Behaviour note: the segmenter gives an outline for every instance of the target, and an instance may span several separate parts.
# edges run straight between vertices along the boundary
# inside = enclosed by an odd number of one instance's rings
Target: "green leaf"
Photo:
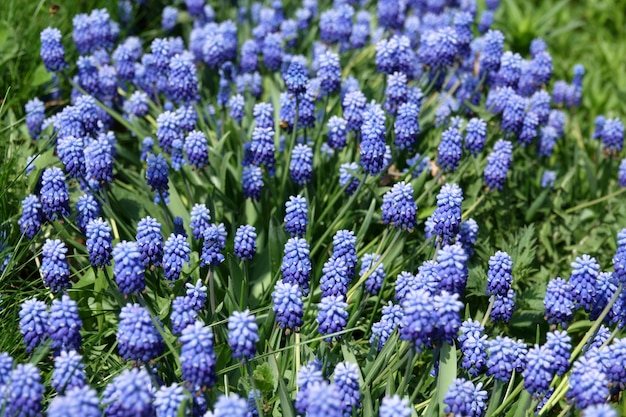
[[[49,82],[52,78],[52,74],[48,72],[43,64],[40,64],[35,70],[32,75],[30,84],[33,86],[39,86]]]
[[[255,382],[256,388],[263,392],[272,392],[274,389],[275,383],[270,366],[265,362],[263,362],[254,369],[253,373],[253,377]]]
[[[439,373],[437,383],[437,395],[439,407],[439,415],[443,415],[445,407],[443,401],[453,379],[457,378],[457,355],[455,346],[444,343],[440,350],[440,362]]]

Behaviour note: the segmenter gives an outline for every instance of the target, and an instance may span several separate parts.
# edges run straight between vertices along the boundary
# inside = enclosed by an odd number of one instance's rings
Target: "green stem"
[[[619,195],[626,192],[626,188],[622,188],[622,189],[594,200],[583,203],[569,209],[565,210],[565,213],[568,214],[575,212],[582,209],[590,207],[594,205],[610,199]]]
[[[486,195],[486,193],[484,193],[480,195],[480,196],[473,204],[473,205],[462,214],[462,219],[467,219],[472,212],[473,211],[481,204],[484,199]]]
[[[256,405],[259,415],[259,417],[264,417],[264,416],[260,395],[260,391],[257,390],[251,366],[249,362],[250,361],[245,360],[245,365],[249,376]],[[259,395],[256,394],[259,393]]]

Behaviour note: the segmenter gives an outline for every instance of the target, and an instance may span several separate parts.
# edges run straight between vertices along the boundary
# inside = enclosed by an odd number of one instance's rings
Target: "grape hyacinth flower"
[[[513,262],[511,256],[502,251],[497,251],[489,260],[489,265],[487,283],[487,295],[505,295],[511,287],[513,278],[512,274]]]
[[[547,333],[547,341],[543,347],[551,352],[555,360],[552,367],[556,370],[556,375],[561,376],[565,374],[569,367],[569,360],[572,347],[571,344],[571,338],[566,331],[552,331]]]
[[[401,324],[403,316],[403,311],[401,306],[390,302],[387,305],[382,307],[382,316],[380,321],[372,324],[372,335],[370,339],[370,343],[373,344],[377,341],[377,347],[380,352],[392,334]]]
[[[257,238],[256,230],[253,226],[249,225],[242,225],[237,229],[234,241],[234,249],[235,255],[239,258],[243,260],[251,260],[254,256],[256,252],[256,236]]]
[[[359,185],[359,179],[356,175],[359,169],[359,164],[352,162],[348,163],[341,164],[339,172],[339,182],[341,187],[345,187],[345,193],[348,195],[352,195],[357,189]]]
[[[484,173],[484,178],[486,186],[491,189],[502,190],[508,174],[512,161],[512,153],[513,147],[510,141],[498,140],[494,146],[494,150],[487,158],[487,164]]]
[[[592,405],[582,410],[581,417],[618,417],[618,414],[616,410],[608,404],[600,404],[596,405]]]
[[[524,388],[535,398],[539,396],[547,394],[552,380],[554,376],[553,371],[553,367],[554,357],[551,351],[542,346],[537,345],[529,350],[526,356],[526,366],[523,372],[524,384]]]
[[[198,78],[193,56],[190,52],[184,52],[181,54],[177,54],[170,59],[169,64],[169,70],[167,73],[167,89],[168,97],[173,101],[177,103],[187,104],[195,102],[199,99],[198,82]]]
[[[360,163],[361,166],[367,174],[376,175],[380,173],[384,167],[385,141],[385,115],[380,105],[374,102],[367,106],[363,115],[363,122],[361,126],[361,132]]]
[[[169,280],[174,281],[179,278],[185,262],[189,264],[191,249],[189,244],[187,241],[185,236],[178,234],[179,235],[171,234],[165,244],[163,250],[163,260],[162,264],[164,271],[164,277]]]
[[[308,145],[299,144],[294,147],[291,156],[289,170],[292,181],[301,186],[306,186],[312,180],[313,166],[313,151]]]
[[[470,319],[463,322],[460,327],[460,334],[458,338],[460,349],[463,354],[463,360],[461,366],[465,369],[467,369],[469,374],[474,377],[478,376],[485,369],[487,362],[487,337],[484,333],[484,327],[477,321]]]
[[[156,191],[156,195],[154,199],[155,204],[158,204],[163,199],[166,203],[169,199],[169,189],[168,180],[169,176],[168,171],[168,162],[162,154],[150,154],[147,158],[147,165],[146,176],[147,184],[151,187],[152,191]]]
[[[164,346],[164,342],[161,335],[155,326],[149,311],[143,307],[136,303],[126,305],[121,309],[119,326],[117,333],[118,349],[121,357],[126,360],[132,360],[142,363],[146,363],[160,356],[163,352]]]
[[[48,328],[48,333],[52,342],[51,347],[55,354],[59,354],[63,350],[76,350],[80,348],[81,338],[79,331],[82,325],[82,322],[78,314],[78,305],[65,293],[60,300],[54,300],[50,309]]]
[[[476,242],[478,234],[478,225],[474,219],[469,219],[460,223],[459,232],[455,240],[460,243],[470,259],[474,252],[474,246]]]
[[[345,297],[342,295],[331,295],[322,298],[318,306],[318,314],[316,319],[319,325],[319,329],[318,330],[321,335],[327,335],[338,332],[343,330],[347,324],[348,314],[347,309],[348,305],[345,301]],[[332,337],[327,337],[326,340],[331,341]],[[340,336],[335,336],[333,337],[338,338]]]
[[[69,390],[64,395],[60,395],[53,398],[48,407],[47,414],[48,417],[62,417],[80,415],[84,417],[102,417],[102,412],[99,406],[100,402],[96,391],[86,386]]]
[[[68,176],[71,178],[79,178],[83,175],[85,175],[85,158],[84,145],[82,139],[71,136],[65,136],[58,139],[57,144],[57,153],[60,159],[63,163]]]
[[[377,295],[381,288],[385,277],[384,264],[380,262],[381,256],[376,254],[364,254],[361,259],[361,269],[359,274],[362,278],[366,273],[370,273],[365,282],[365,287],[368,293],[372,295]]]
[[[21,233],[23,233],[26,238],[31,239],[38,233],[41,227],[43,220],[42,206],[39,200],[36,196],[31,194],[22,200],[22,213],[20,218],[18,221]]]
[[[455,416],[474,417],[482,417],[486,411],[487,405],[487,392],[482,389],[482,382],[475,385],[470,381],[459,378],[454,378],[449,388],[447,393],[445,394],[443,402],[446,406],[444,411]]]
[[[202,267],[207,266],[217,266],[224,260],[224,256],[221,252],[225,246],[225,242],[220,229],[224,226],[212,224],[206,228],[203,238],[204,239],[200,259]]]
[[[568,322],[572,319],[574,311],[574,292],[571,284],[562,278],[557,278],[549,281],[544,300],[544,304],[546,311],[546,317],[549,324],[560,325],[564,328],[567,327]]]
[[[410,183],[401,182],[394,185],[391,190],[384,194],[382,206],[382,223],[389,224],[399,229],[411,231],[417,224],[417,206],[413,197],[413,189]]]
[[[519,373],[524,370],[525,362],[525,357],[527,350],[525,343],[521,340],[516,340],[506,337],[497,336],[496,339],[487,341],[487,349],[489,353],[489,357],[487,361],[487,375],[492,376],[497,380],[506,383],[510,380],[513,372]]]
[[[192,208],[190,215],[191,219],[190,226],[192,230],[192,234],[193,238],[198,240],[202,239],[206,230],[210,226],[211,217],[209,209],[207,208],[205,204],[195,204]]]
[[[592,139],[598,139],[602,137],[602,133],[604,125],[605,125],[606,119],[604,115],[599,115],[595,118],[594,123],[594,131],[592,135]]]
[[[140,253],[141,261],[144,267],[144,268],[151,264],[157,266],[161,265],[163,254],[163,238],[161,234],[161,224],[154,218],[148,216],[139,221],[137,226],[136,243]]]
[[[24,108],[26,115],[26,123],[29,134],[33,140],[36,140],[41,132],[42,128],[43,121],[45,120],[45,106],[42,101],[35,97],[27,102]]]
[[[68,217],[70,212],[69,209],[69,191],[65,180],[65,176],[62,170],[57,167],[52,167],[44,169],[41,182],[42,186],[40,196],[40,200],[42,204],[43,210],[46,216],[50,220],[54,220],[63,216]]]
[[[343,99],[342,103],[343,115],[347,122],[347,128],[352,131],[359,132],[361,131],[361,127],[364,119],[364,114],[367,104],[367,100],[364,94],[359,89],[346,94]]]
[[[396,394],[390,397],[385,396],[382,401],[379,411],[379,417],[411,417],[411,410],[408,399],[404,398],[401,398]]]
[[[297,412],[304,415],[309,407],[309,389],[314,385],[324,382],[321,367],[316,361],[312,361],[300,368],[297,374],[296,384],[298,388],[298,390],[295,401],[295,408]],[[339,409],[341,409],[340,404],[339,405]]]
[[[481,119],[473,118],[469,120],[466,126],[465,145],[466,149],[475,157],[483,151],[486,139],[487,130],[487,126],[486,122]]]
[[[70,267],[66,257],[67,251],[67,247],[61,240],[57,239],[54,240],[48,239],[42,248],[42,258],[40,270],[44,283],[53,293],[58,293],[71,286],[70,277]]]
[[[494,295],[490,298],[490,302],[493,302],[493,307],[490,314],[490,319],[492,322],[501,321],[507,323],[510,321],[514,311],[515,303],[515,293],[513,289],[509,289],[504,295],[498,294]]]
[[[596,284],[600,270],[600,266],[594,258],[584,253],[581,257],[577,257],[575,261],[571,263],[572,273],[569,281],[573,289],[573,297],[576,303],[590,314],[595,303]]]
[[[275,165],[275,156],[274,131],[272,127],[263,127],[256,125],[252,133],[252,139],[250,147],[250,151],[252,156],[252,164],[258,166],[264,165],[270,173],[273,173]]]
[[[30,353],[44,341],[48,338],[48,320],[49,316],[46,304],[34,298],[22,302],[19,313],[19,327],[26,347],[26,351]]]
[[[259,166],[249,165],[243,167],[242,176],[242,191],[245,198],[250,198],[254,200],[260,200],[261,196],[261,192],[264,186],[262,170]]]
[[[442,133],[441,141],[438,147],[438,164],[444,172],[454,172],[458,167],[462,154],[462,137],[457,129],[453,127],[451,127]]]
[[[227,105],[230,109],[230,114],[229,112],[230,117],[237,121],[237,123],[241,123],[242,120],[245,114],[244,110],[245,104],[244,97],[240,94],[236,94],[230,98]]]
[[[284,329],[292,329],[296,331],[303,325],[303,310],[302,291],[300,287],[297,283],[291,283],[280,280],[278,280],[272,293],[273,305],[273,309],[275,313],[278,326]]]
[[[604,146],[605,152],[619,154],[623,148],[624,142],[624,125],[619,119],[615,118],[611,119],[607,119],[604,124],[600,137],[602,140]]]
[[[40,52],[42,60],[48,72],[55,72],[62,71],[70,67],[65,60],[65,51],[61,41],[62,35],[59,29],[48,27],[41,32],[40,35],[41,47]]]
[[[119,416],[149,417],[154,416],[154,406],[153,401],[154,393],[154,389],[150,375],[144,369],[134,368],[130,370],[126,369],[113,379],[105,389],[102,395],[102,403],[105,407],[105,411],[104,415],[108,417]]]
[[[336,116],[331,116],[327,123],[328,131],[328,145],[332,148],[336,150],[342,150],[347,145],[347,141],[348,123],[346,119]]]
[[[111,263],[113,247],[112,244],[112,229],[108,222],[100,218],[88,222],[86,236],[87,238],[86,245],[89,256],[90,262],[93,266],[103,268]]]
[[[419,106],[414,103],[409,102],[400,104],[397,113],[397,117],[394,123],[395,143],[396,148],[401,150],[408,149],[408,150],[412,149],[416,146],[418,137],[420,130],[419,121],[418,117],[420,112]]]
[[[26,364],[18,364],[15,369],[11,371],[8,378],[9,382],[3,389],[2,396],[8,395],[5,401],[3,398],[3,414],[7,416],[13,416],[36,417],[41,415],[44,388],[39,371],[33,364],[28,363]]]
[[[309,245],[305,239],[301,238],[290,238],[286,243],[284,249],[284,255],[282,260],[281,269],[282,276],[285,283],[296,284],[300,287],[304,296],[308,296],[312,266],[309,257],[310,250]]]
[[[141,253],[136,242],[121,241],[113,248],[114,270],[114,278],[121,292],[126,295],[132,294],[136,294],[144,290],[145,286],[144,273],[144,265]]]
[[[212,415],[214,417],[244,417],[248,416],[248,404],[246,400],[241,398],[236,394],[228,395],[220,395],[220,396],[214,406],[214,411]]]
[[[172,333],[179,336],[185,328],[196,321],[198,313],[194,307],[190,298],[186,296],[178,296],[172,301],[172,305],[170,318],[172,326]]]
[[[445,184],[441,189],[437,197],[437,207],[432,216],[433,226],[433,234],[437,236],[444,245],[448,244],[455,238],[459,231],[461,220],[461,205],[463,201],[463,193],[460,187],[456,184]]]
[[[216,381],[216,377],[215,369],[217,358],[213,348],[213,333],[209,326],[205,326],[199,320],[184,329],[182,335],[179,340],[182,345],[180,358],[182,371],[182,378],[186,383],[190,391],[194,392],[206,387],[211,387]]]
[[[299,195],[295,196],[290,196],[285,205],[286,211],[284,220],[285,224],[285,230],[293,237],[302,237],[306,234],[306,230],[308,222],[307,218],[308,208],[308,204],[305,198]]]
[[[577,409],[581,410],[592,405],[597,405],[604,404],[609,396],[609,382],[602,370],[602,364],[583,356],[576,361],[573,365],[569,381],[569,389],[565,397],[572,401]]]
[[[169,111],[165,111],[158,116],[156,121],[158,126],[156,133],[159,145],[163,150],[165,152],[170,152],[174,139],[183,139],[183,133],[179,125],[178,119],[175,112]]]
[[[210,164],[209,163],[209,148],[205,134],[199,131],[195,130],[189,133],[186,138],[183,146],[189,162],[194,168],[199,170]]]
[[[80,196],[77,201],[75,207],[77,213],[76,220],[78,226],[82,231],[86,232],[86,227],[89,222],[99,217],[100,213],[100,205],[90,192]]]
[[[354,411],[358,411],[360,407],[361,401],[359,382],[360,372],[357,364],[349,362],[340,362],[335,368],[333,381],[336,388],[342,397],[342,408],[344,416],[347,415],[352,415]]]
[[[84,366],[82,363],[82,356],[74,350],[67,351],[63,350],[54,360],[54,369],[53,371],[51,385],[57,393],[61,393],[69,391],[74,388],[81,388],[86,385],[86,376],[84,370]]]
[[[308,387],[308,402],[307,417],[340,417],[344,415],[342,412],[342,397],[340,392],[334,384],[329,384],[325,381],[312,384]]]
[[[248,309],[242,312],[235,311],[229,318],[228,323],[228,342],[231,348],[233,358],[239,358],[242,360],[251,360],[254,356],[256,352],[256,344],[259,340],[258,331],[258,327],[255,320],[255,316],[251,314]]]
[[[174,383],[168,386],[163,385],[156,391],[154,400],[155,414],[156,417],[172,417],[178,415],[179,410],[185,401],[186,397],[182,386],[177,383]],[[185,415],[189,412],[189,405],[188,404],[183,408]]]
[[[387,84],[385,90],[385,100],[384,107],[387,112],[392,115],[397,115],[399,106],[407,102],[408,96],[407,77],[405,73],[395,72],[387,76]]]

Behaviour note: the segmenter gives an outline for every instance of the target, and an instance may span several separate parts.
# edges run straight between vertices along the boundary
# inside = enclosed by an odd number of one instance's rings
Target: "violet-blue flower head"
[[[231,348],[233,358],[237,358],[243,360],[249,360],[253,358],[256,352],[256,344],[259,340],[258,327],[255,320],[255,316],[251,314],[247,308],[244,312],[234,311],[228,320],[228,342]]]
[[[120,290],[124,294],[136,294],[144,290],[145,286],[144,273],[144,266],[141,253],[136,242],[121,241],[113,248],[114,270],[114,274],[115,280]]]
[[[40,194],[40,199],[44,213],[49,220],[54,220],[58,217],[69,217],[69,190],[62,170],[57,167],[51,167],[45,169],[42,176],[42,186]]]
[[[367,174],[376,175],[380,173],[384,167],[385,141],[385,115],[380,105],[374,102],[367,106],[363,115],[363,122],[361,130],[360,164]]]
[[[71,286],[70,277],[70,267],[66,258],[67,250],[65,243],[58,239],[53,240],[47,239],[42,249],[42,257],[40,271],[45,285],[54,293],[58,293]]]
[[[94,266],[102,268],[111,263],[113,247],[112,244],[112,229],[108,222],[102,218],[98,218],[88,222],[86,229],[86,235],[87,239],[86,244],[87,250],[89,254],[90,263]]]
[[[53,370],[51,385],[57,393],[67,392],[73,388],[80,388],[86,385],[86,376],[84,370],[84,366],[82,363],[82,356],[74,350],[67,351],[63,350],[54,360],[54,372]]]
[[[154,407],[153,402],[154,390],[150,375],[143,369],[135,368],[130,370],[126,369],[113,379],[105,389],[102,395],[102,405],[105,406],[105,416],[110,417],[124,416],[143,417],[150,417],[154,416]]]
[[[41,48],[40,51],[41,57],[48,72],[57,72],[69,68],[69,66],[65,60],[65,51],[61,41],[62,35],[59,29],[48,27],[40,33]]]
[[[76,350],[80,348],[81,341],[81,337],[79,332],[82,325],[82,322],[78,314],[78,305],[65,293],[60,300],[54,300],[50,309],[48,328],[48,333],[52,342],[51,347],[56,354],[60,353],[63,350]]]
[[[420,130],[419,119],[420,109],[418,105],[414,103],[409,102],[403,103],[398,107],[397,117],[394,123],[395,145],[399,150],[412,149],[416,146],[418,137]]]
[[[256,239],[257,237],[256,230],[253,226],[249,225],[241,225],[237,230],[235,235],[234,244],[234,251],[236,256],[243,260],[251,260],[254,256],[256,252]]]
[[[27,352],[31,352],[44,341],[48,338],[48,315],[47,307],[45,303],[34,298],[22,302],[19,313],[19,326]]]
[[[309,291],[309,284],[312,267],[309,257],[309,245],[305,239],[295,237],[288,240],[285,245],[284,250],[284,254],[281,266],[281,272],[285,283],[295,284],[299,285],[302,290],[303,295],[308,295]]]
[[[569,281],[573,290],[573,297],[577,304],[590,314],[595,303],[596,293],[596,284],[600,270],[600,266],[594,258],[584,253],[581,257],[577,257],[575,261],[571,263],[572,273]]]
[[[202,322],[197,321],[184,329],[182,335],[179,340],[182,345],[180,358],[181,362],[182,378],[188,385],[192,392],[199,390],[203,387],[211,387],[216,381],[215,369],[217,358],[214,350],[213,333],[210,327],[204,326]]]
[[[562,278],[556,278],[549,281],[544,300],[544,304],[546,311],[546,317],[549,324],[561,325],[565,328],[571,319],[572,319],[574,311],[574,292],[571,284]]]
[[[169,184],[168,186],[169,176],[168,169],[169,167],[168,162],[162,154],[150,154],[147,158],[146,181],[153,191],[157,191],[153,202],[158,203],[163,199],[167,202],[169,198]]]
[[[149,311],[138,304],[128,304],[121,308],[119,325],[117,333],[118,349],[123,359],[136,361],[142,363],[146,363],[160,356],[163,352],[164,346],[164,342],[161,335],[156,327]]]
[[[308,222],[307,218],[308,208],[308,204],[305,198],[299,195],[295,196],[290,196],[285,205],[286,210],[284,219],[285,225],[285,230],[293,237],[302,237],[306,234],[306,230]]]
[[[348,314],[347,309],[348,305],[345,301],[345,297],[342,295],[331,295],[322,298],[318,306],[318,314],[316,319],[319,325],[319,329],[318,330],[321,335],[327,335],[341,331],[346,327],[349,314]],[[326,340],[331,340],[331,337],[327,337]]]
[[[31,194],[22,200],[22,213],[18,223],[20,227],[20,231],[24,234],[26,238],[31,239],[39,232],[43,221],[42,205],[37,197],[37,196]]]
[[[458,340],[460,345],[460,349],[463,355],[463,360],[461,366],[465,369],[467,369],[469,374],[474,377],[478,376],[485,369],[487,362],[487,337],[484,333],[484,327],[477,321],[470,319],[463,322],[460,326]]]
[[[433,224],[433,234],[438,236],[442,240],[443,244],[449,244],[458,234],[461,221],[461,207],[463,200],[463,193],[460,187],[456,184],[445,184],[441,189],[437,197],[437,206],[432,216]]]
[[[189,162],[195,169],[201,169],[209,164],[209,149],[206,136],[203,132],[195,130],[189,133],[186,138],[183,146]]]
[[[521,340],[515,340],[508,337],[497,336],[496,339],[487,341],[487,348],[489,353],[489,357],[487,361],[487,375],[493,376],[497,380],[506,383],[509,381],[514,371],[518,373],[523,372],[525,365],[525,356],[527,352],[526,344]]]
[[[276,284],[273,293],[272,291],[273,308],[278,326],[284,329],[292,329],[297,331],[303,325],[303,308],[302,291],[300,287],[297,283],[290,283],[280,279]]]
[[[411,231],[417,224],[417,207],[413,195],[413,189],[410,183],[401,182],[394,185],[391,190],[383,195],[382,212],[382,223],[389,224],[399,229]]]
[[[485,414],[487,407],[487,391],[482,390],[482,382],[476,385],[472,382],[461,378],[454,378],[442,402],[446,405],[445,412],[455,416],[474,417],[480,417]]]
[[[191,250],[190,246],[185,236],[178,234],[171,234],[164,245],[163,252],[163,260],[162,264],[164,271],[164,277],[169,280],[173,281],[179,278],[185,263],[189,263]]]
[[[458,167],[462,154],[462,137],[457,128],[451,127],[442,133],[441,141],[438,147],[438,165],[446,172],[454,172]]]

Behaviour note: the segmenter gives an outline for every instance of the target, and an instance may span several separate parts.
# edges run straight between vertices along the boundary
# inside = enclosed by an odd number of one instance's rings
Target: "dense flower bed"
[[[24,197],[18,224],[31,255],[25,263],[40,275],[40,297],[20,300],[19,327],[24,343],[11,353],[32,358],[19,364],[7,353],[0,354],[0,391],[6,416],[147,416],[212,415],[217,417],[270,415],[347,416],[453,416],[554,415],[574,410],[584,416],[616,416],[626,381],[626,339],[619,338],[626,319],[626,229],[619,233],[613,265],[602,265],[590,254],[575,254],[569,278],[553,277],[547,283],[539,320],[522,325],[530,303],[519,295],[533,286],[529,237],[533,228],[509,228],[506,207],[515,203],[521,176],[534,182],[525,189],[536,203],[527,209],[536,212],[561,179],[555,159],[560,148],[569,147],[567,117],[582,102],[584,67],[575,65],[571,82],[552,79],[553,62],[544,40],[534,39],[528,51],[508,51],[503,33],[491,28],[499,1],[466,1],[380,0],[375,6],[353,1],[253,4],[213,7],[201,0],[163,7],[161,30],[140,33],[132,18],[144,2],[120,1],[119,23],[104,8],[75,16],[71,35],[50,27],[41,32],[41,59],[60,87],[51,97],[34,98],[25,105],[27,129],[38,151],[26,163],[30,194]],[[591,141],[599,140],[608,161],[622,152],[625,128],[619,118],[599,117]],[[626,162],[621,163],[615,182],[626,186]]]

